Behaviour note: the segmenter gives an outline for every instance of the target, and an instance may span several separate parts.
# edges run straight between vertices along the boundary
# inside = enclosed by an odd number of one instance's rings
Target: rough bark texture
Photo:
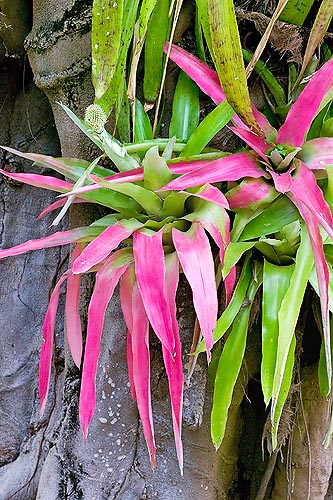
[[[294,428],[289,452],[284,449],[284,464],[279,461],[274,478],[275,484],[272,495],[272,500],[282,500],[286,498],[294,500],[301,498],[322,499],[326,494],[332,469],[332,444],[326,451],[322,445],[327,429],[328,402],[321,397],[317,381],[317,364],[303,369],[302,374],[301,399],[296,416]]]

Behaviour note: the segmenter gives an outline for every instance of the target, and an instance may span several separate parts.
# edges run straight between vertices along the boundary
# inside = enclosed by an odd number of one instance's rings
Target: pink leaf
[[[243,153],[238,153],[211,161],[201,168],[186,174],[172,181],[162,188],[160,191],[169,190],[182,190],[207,183],[213,183],[225,181],[235,181],[245,177],[260,178],[268,175],[258,166],[255,154],[250,152],[241,152]]]
[[[0,173],[14,180],[33,186],[41,188],[55,191],[60,192],[65,192],[71,190],[73,186],[73,184],[67,182],[52,176],[40,175],[41,174],[18,173],[13,173],[0,169]]]
[[[316,72],[291,108],[284,123],[278,131],[277,140],[277,144],[283,144],[295,147],[301,147],[305,140],[308,131],[318,111],[320,104],[331,86],[333,81],[333,59],[330,59],[320,70]]]
[[[79,274],[87,271],[92,267],[106,258],[112,251],[118,247],[121,242],[130,236],[137,229],[143,225],[135,219],[117,221],[114,225],[108,227],[87,246],[82,253],[73,264],[72,268],[73,274]]]
[[[294,166],[293,168],[281,174],[273,171],[271,171],[271,173],[274,183],[275,189],[279,192],[283,194],[291,190],[292,180],[291,174],[294,169]]]
[[[94,227],[88,227],[84,228],[78,228],[66,231],[58,232],[48,236],[35,240],[31,240],[8,249],[0,249],[0,259],[10,256],[15,256],[34,250],[38,250],[43,248],[47,248],[64,245],[80,241],[87,241],[95,237],[100,233],[101,229]]]
[[[299,201],[306,206],[313,215],[317,223],[321,225],[333,241],[333,220],[330,208],[324,198],[322,191],[318,186],[314,174],[299,160],[295,160],[295,164],[297,164],[297,169],[291,179],[291,186],[288,196],[299,210]]]
[[[226,99],[226,97],[222,89],[217,73],[211,69],[204,63],[194,56],[190,54],[180,47],[173,45],[170,52],[170,59],[178,65],[197,84],[202,91],[212,98],[215,103],[220,103]],[[276,136],[276,131],[269,123],[266,117],[261,113],[252,105],[252,110],[257,122],[270,141],[274,141]],[[232,118],[233,123],[239,127],[248,130],[248,128],[236,114]],[[165,45],[164,51],[167,52],[168,48],[168,42]]]
[[[211,160],[204,159],[206,160],[195,159],[190,161],[178,161],[174,163],[169,163],[168,166],[171,172],[176,175],[191,172],[196,170],[211,163]],[[110,183],[115,182],[120,184],[130,182],[138,182],[143,180],[143,168],[139,167],[130,171],[124,172],[107,177],[102,179],[102,180],[110,182]],[[72,195],[78,196],[82,194],[96,190],[101,189],[101,185],[95,183],[73,190],[69,193],[65,193],[58,198],[63,198]]]
[[[66,176],[67,174],[69,177],[77,170],[76,167],[80,167],[82,173],[82,168],[86,168],[89,164],[89,162],[80,159],[64,158],[56,158],[49,156],[41,154],[32,153],[28,153],[16,150],[10,147],[0,146],[3,149],[11,153],[31,161],[42,167],[49,167],[54,170],[59,172]]]
[[[181,437],[182,425],[183,388],[184,380],[182,366],[181,347],[178,328],[178,323],[176,317],[176,295],[179,277],[179,264],[176,252],[166,255],[165,259],[166,269],[166,279],[165,283],[166,291],[166,296],[168,303],[173,325],[173,330],[175,345],[175,354],[172,356],[166,348],[162,346],[164,362],[169,384],[169,390],[172,409],[173,426],[177,455],[181,474],[183,474],[183,450]]]
[[[230,127],[231,130],[255,151],[265,160],[267,161],[267,154],[270,149],[274,148],[274,146],[258,136],[249,130],[245,130],[240,128]]]
[[[142,301],[137,283],[133,285],[132,304],[132,312],[133,322],[131,334],[133,362],[133,377],[137,404],[149,453],[152,469],[156,466],[155,454],[156,450],[154,438],[154,431],[152,413],[150,387],[150,364],[149,341],[149,322]]]
[[[226,96],[222,89],[217,73],[204,63],[197,58],[180,47],[173,44],[170,53],[170,59],[180,67],[196,83],[205,94],[212,98],[215,103],[220,103],[226,99]],[[164,51],[167,52],[169,43],[165,43]],[[240,126],[245,126],[238,117],[237,117],[240,122]]]
[[[133,400],[135,401],[136,399],[136,393],[134,381],[133,370],[133,360],[132,341],[132,337],[130,331],[131,330],[127,330],[126,347],[126,353],[127,361],[128,373],[130,388],[131,395]]]
[[[276,189],[263,179],[245,179],[241,184],[227,193],[226,195],[230,208],[234,210],[242,208],[250,208],[251,210],[255,210],[257,204],[267,200],[273,200],[277,195]]]
[[[96,407],[96,388],[95,384],[96,378],[97,366],[100,353],[100,345],[106,309],[113,295],[116,286],[120,278],[126,270],[132,259],[131,253],[126,249],[122,249],[112,255],[105,263],[101,269],[97,272],[95,286],[90,302],[88,312],[87,338],[85,348],[80,396],[79,411],[80,420],[85,440],[86,440],[89,425]]]
[[[163,245],[162,241],[163,229],[151,235],[140,231],[136,231],[133,236],[133,250],[135,262],[135,272],[143,303],[152,328],[161,342],[170,353],[173,354],[175,347],[174,343],[173,326],[168,303],[166,298],[165,285],[165,262]]]
[[[65,307],[65,321],[68,344],[73,360],[77,367],[80,369],[82,353],[82,332],[81,321],[79,311],[80,287],[80,282],[81,276],[70,274],[67,281],[67,287]],[[83,250],[85,245],[81,243],[82,244],[77,244],[72,253],[72,264]]]
[[[228,201],[224,195],[219,189],[215,187],[210,184],[206,184],[208,185],[204,185],[202,189],[201,189],[195,193],[191,193],[191,196],[194,196],[210,202],[215,204],[223,208],[229,208],[229,206]]]
[[[310,140],[304,143],[301,150],[298,154],[298,157],[305,163],[307,167],[313,170],[325,170],[325,164],[333,164],[333,138],[322,137]]]
[[[202,226],[198,223],[194,222],[188,232],[182,232],[173,228],[172,235],[175,248],[184,273],[192,289],[194,305],[200,326],[202,334],[205,340],[208,362],[211,358],[210,351],[213,345],[213,331],[216,324],[218,304],[215,279],[214,264],[209,241]]]
[[[128,330],[127,335],[127,357],[128,373],[132,398],[135,400],[136,398],[135,388],[133,374],[133,358],[132,345],[131,332],[133,327],[132,304],[132,296],[133,288],[135,281],[135,275],[134,266],[130,265],[125,272],[121,278],[120,283],[120,297],[121,305],[125,322]]]
[[[226,211],[221,207],[208,203],[185,217],[188,220],[199,222],[214,240],[219,249],[219,256],[223,267],[225,251],[230,242],[230,220]],[[231,298],[233,289],[235,282],[235,270],[232,269],[225,280],[226,296],[226,304],[228,304]]]
[[[62,283],[69,277],[69,271],[68,271],[62,275],[62,276],[57,283],[51,295],[43,325],[43,341],[40,355],[39,376],[39,386],[40,408],[41,417],[43,416],[45,409],[50,382],[53,349],[54,337],[54,330],[59,298],[60,290]]]
[[[328,293],[329,281],[329,272],[323,248],[323,244],[318,225],[318,220],[302,202],[301,200],[298,200],[297,207],[306,224],[313,252],[319,290],[324,341],[325,347],[327,373],[329,385],[331,384],[332,371],[331,366],[331,351],[329,305]]]
[[[56,201],[47,207],[38,215],[37,220],[39,220],[51,212],[64,206],[66,202],[66,198],[63,198]],[[82,203],[93,203],[92,201],[75,198],[72,202],[73,204]]]

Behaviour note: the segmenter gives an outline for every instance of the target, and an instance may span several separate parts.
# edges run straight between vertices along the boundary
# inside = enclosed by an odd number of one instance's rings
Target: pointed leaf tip
[[[180,262],[185,275],[191,287],[193,295],[193,301],[200,326],[206,345],[207,358],[209,362],[211,358],[210,351],[214,343],[213,336],[213,331],[216,325],[218,305],[215,278],[214,264],[209,241],[201,224],[194,222],[189,230],[185,233],[175,229],[172,230],[172,236],[174,245]]]

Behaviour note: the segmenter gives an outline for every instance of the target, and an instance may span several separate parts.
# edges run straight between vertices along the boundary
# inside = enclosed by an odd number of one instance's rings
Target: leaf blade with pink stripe
[[[193,295],[193,301],[203,337],[206,344],[207,359],[210,360],[210,351],[213,345],[213,331],[216,325],[218,305],[215,278],[214,264],[209,241],[201,224],[194,222],[191,227],[186,233],[173,228],[172,233],[173,242],[184,273],[191,287]]]
[[[166,299],[165,284],[165,259],[162,239],[163,233],[163,228],[155,233],[136,231],[133,237],[133,251],[135,262],[135,272],[143,303],[152,328],[161,342],[170,353],[174,354],[174,348],[173,325],[168,303]]]
[[[96,404],[96,378],[97,366],[100,353],[100,345],[106,309],[113,295],[116,286],[120,278],[124,273],[133,258],[130,249],[123,249],[114,253],[105,263],[101,269],[97,272],[95,286],[90,302],[88,312],[88,317],[87,334],[83,366],[79,407],[79,415],[84,437],[86,441],[89,426],[95,410]]]

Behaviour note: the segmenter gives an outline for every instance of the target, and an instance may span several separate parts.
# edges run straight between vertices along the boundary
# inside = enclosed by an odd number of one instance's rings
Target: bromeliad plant
[[[175,299],[181,267],[192,289],[194,306],[202,334],[205,340],[208,361],[213,343],[213,331],[217,320],[218,303],[213,256],[208,235],[214,240],[219,250],[219,261],[223,263],[225,250],[229,242],[228,201],[219,189],[209,184],[184,191],[159,191],[180,174],[188,173],[202,165],[204,156],[190,163],[171,159],[172,151],[178,149],[174,139],[168,141],[156,141],[165,151],[160,157],[157,145],[149,147],[150,142],[136,145],[137,150],[146,150],[141,168],[134,157],[108,134],[104,127],[106,117],[99,106],[92,105],[86,113],[86,124],[74,116],[67,107],[63,107],[88,136],[92,138],[123,172],[115,173],[99,165],[100,156],[90,164],[81,160],[49,157],[36,154],[23,154],[9,148],[4,149],[34,161],[37,165],[50,167],[73,180],[74,184],[54,177],[35,174],[12,174],[1,170],[2,174],[28,184],[64,193],[66,197],[59,200],[43,211],[42,216],[57,208],[62,208],[54,223],[57,223],[71,202],[94,202],[110,208],[114,212],[88,226],[60,232],[4,250],[0,250],[0,258],[57,245],[75,244],[70,266],[57,283],[51,296],[44,323],[39,378],[39,389],[42,415],[45,408],[50,381],[55,319],[61,285],[67,280],[66,311],[66,329],[69,347],[75,364],[80,368],[82,353],[82,334],[78,306],[81,275],[96,272],[95,287],[89,304],[87,332],[83,362],[79,414],[85,440],[96,405],[96,391],[95,382],[105,313],[116,286],[120,282],[120,299],[127,330],[127,360],[132,397],[136,399],[150,456],[152,466],[155,467],[155,445],[150,393],[149,327],[151,326],[162,345],[163,357],[169,385],[176,448],[181,471],[183,466],[183,455],[181,439],[183,377],[180,341],[176,316],[176,304]],[[234,282],[234,272],[226,281],[226,298],[230,300]]]
[[[253,131],[235,114],[232,119],[234,125],[230,129],[251,148],[219,159],[194,171],[182,175],[165,186],[163,190],[183,190],[206,182],[213,183],[243,180],[239,186],[227,194],[231,208],[236,212],[232,233],[232,242],[226,251],[224,276],[243,254],[255,246],[266,257],[263,270],[258,271],[254,283],[249,282],[248,296],[254,297],[255,291],[263,281],[263,341],[262,386],[266,404],[271,403],[271,414],[273,449],[277,447],[277,430],[283,407],[290,388],[294,358],[296,324],[308,280],[314,283],[320,298],[325,359],[320,366],[327,375],[320,374],[322,394],[327,398],[331,391],[332,369],[329,316],[329,285],[332,272],[324,251],[323,239],[327,244],[323,231],[333,240],[333,220],[330,207],[332,174],[330,166],[333,162],[333,138],[323,137],[307,140],[307,134],[316,115],[333,100],[333,62],[331,58],[314,76],[290,109],[285,121],[278,131],[273,128],[264,116],[253,109],[253,113],[260,127],[260,131]],[[224,434],[227,412],[245,349],[246,327],[243,318],[246,314],[242,311],[239,323],[243,321],[242,334],[232,330],[222,353],[215,381],[215,393],[212,417],[212,434],[215,445],[220,446]],[[226,99],[216,73],[200,61],[180,48],[172,47],[170,58],[197,83],[200,88],[218,104]],[[215,332],[215,340],[220,339],[230,326],[228,308],[218,322]],[[320,177],[329,177],[324,194],[318,185],[316,174]],[[246,258],[239,285],[244,281],[249,263]],[[241,342],[240,350],[236,351],[235,342]],[[229,307],[233,305],[237,292],[237,288]],[[272,295],[272,284],[277,293]],[[312,270],[314,263],[316,279]]]
[[[131,393],[137,403],[152,465],[155,466],[155,445],[150,393],[149,326],[160,340],[169,386],[176,448],[181,471],[183,464],[181,436],[183,376],[175,297],[181,268],[192,289],[194,305],[203,339],[196,352],[206,351],[209,362],[213,344],[227,336],[216,372],[212,420],[212,439],[217,448],[222,442],[234,388],[244,356],[251,307],[259,287],[263,287],[262,316],[263,355],[261,381],[266,405],[271,404],[272,441],[276,449],[278,426],[291,383],[294,361],[295,329],[308,280],[320,295],[324,344],[320,367],[320,385],[325,398],[330,394],[332,377],[329,314],[333,307],[332,281],[331,242],[324,238],[333,239],[333,220],[331,212],[333,172],[329,166],[333,161],[333,138],[306,139],[313,119],[333,99],[333,60],[329,61],[317,72],[290,110],[278,132],[250,102],[242,67],[242,55],[234,53],[236,26],[232,1],[197,0],[200,23],[220,76],[199,60],[177,47],[166,47],[171,57],[184,71],[179,80],[179,97],[189,88],[188,100],[181,100],[184,112],[175,107],[171,129],[178,139],[188,140],[187,144],[174,140],[154,140],[149,122],[139,101],[132,106],[135,144],[120,144],[105,130],[107,115],[115,101],[120,109],[125,93],[124,67],[133,31],[137,35],[131,72],[134,79],[145,36],[156,36],[154,23],[145,29],[148,20],[156,15],[155,6],[163,6],[164,17],[168,17],[169,1],[143,1],[137,17],[139,2],[120,2],[105,6],[103,0],[95,0],[93,11],[93,75],[96,99],[82,122],[64,105],[64,110],[103,153],[91,163],[76,159],[55,158],[5,149],[61,173],[74,182],[68,182],[49,175],[0,173],[22,182],[62,193],[62,197],[42,212],[41,217],[60,207],[55,226],[72,203],[98,203],[113,212],[88,226],[60,232],[0,251],[0,258],[57,245],[74,244],[71,264],[54,288],[44,321],[39,386],[42,414],[45,408],[50,381],[55,319],[61,286],[67,280],[65,316],[68,342],[75,364],[81,368],[83,345],[79,308],[80,279],[84,273],[96,273],[95,287],[89,305],[80,397],[80,418],[85,440],[96,405],[96,375],[105,313],[116,286],[120,283],[120,299],[127,330],[127,356]],[[200,154],[213,135],[232,118],[232,130],[251,148],[232,154],[217,152]],[[219,105],[196,129],[199,110],[197,93],[185,73]],[[217,288],[222,276],[226,287],[226,307],[219,320]],[[177,116],[195,107],[197,115],[187,127],[181,127]],[[107,59],[110,30],[105,30],[108,20],[117,42],[111,58]],[[117,174],[99,164],[107,155],[119,170]],[[228,38],[223,54],[216,51],[221,33]],[[235,289],[235,266],[242,257],[242,269]],[[216,265],[210,243],[213,239],[219,251]],[[233,58],[232,71],[224,71],[224,61]],[[234,212],[232,232],[227,210]],[[229,181],[237,184],[228,191],[224,183]],[[157,98],[157,92],[147,92],[147,85],[143,92]],[[128,137],[128,126],[123,128],[117,128]],[[226,100],[221,80],[233,109]],[[222,32],[215,23],[222,19]],[[173,17],[178,17],[179,0]],[[235,87],[239,98],[232,100]],[[317,181],[318,172],[326,181]],[[157,88],[162,77],[159,72]]]

